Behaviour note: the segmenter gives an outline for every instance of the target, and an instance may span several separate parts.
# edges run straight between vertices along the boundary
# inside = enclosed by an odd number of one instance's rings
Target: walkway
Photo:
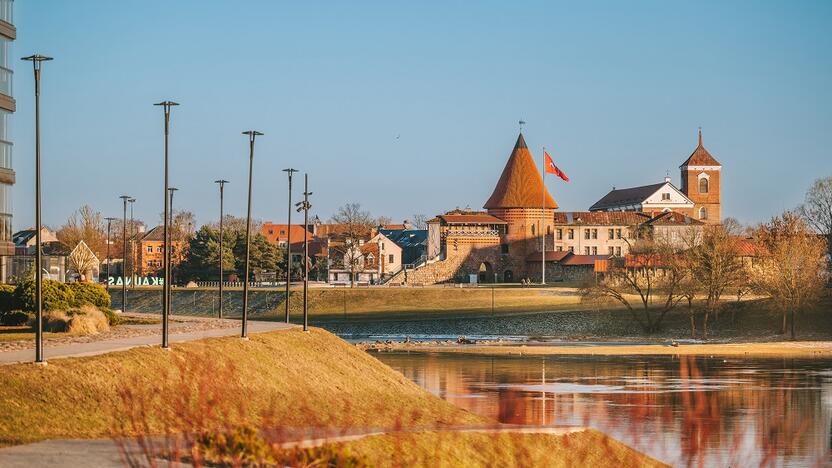
[[[44,345],[44,356],[46,360],[71,357],[92,356],[144,346],[157,346],[161,344],[161,335],[155,334],[84,343],[76,343],[53,346]],[[172,332],[169,337],[170,343],[188,342],[213,337],[219,337],[240,335],[240,327],[234,327],[181,333]],[[9,351],[0,353],[0,365],[34,361],[35,355],[35,349],[26,349],[17,351]],[[248,321],[249,333],[257,333],[288,329],[297,326],[280,322]]]
[[[119,468],[126,465],[119,447],[115,440],[105,439],[84,440],[78,439],[57,439],[0,449],[0,466],[7,468],[26,468],[34,466],[44,466],[65,468],[86,467],[94,466],[100,468]],[[411,433],[434,430],[465,433],[504,433],[547,434],[556,436],[579,432],[587,429],[582,427],[512,426],[498,426],[494,427],[446,428],[405,431]],[[346,431],[349,433],[337,435],[333,434],[329,437],[315,437],[281,443],[283,448],[309,448],[316,447],[329,443],[350,442],[364,438],[385,434],[385,431]],[[126,449],[131,459],[148,465],[146,456],[133,442]],[[155,458],[156,466],[189,466],[191,465],[171,463],[167,460]],[[164,447],[164,442],[160,439],[158,447]]]

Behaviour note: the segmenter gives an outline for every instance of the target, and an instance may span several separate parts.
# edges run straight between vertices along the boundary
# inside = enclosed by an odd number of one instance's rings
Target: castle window
[[[707,210],[705,207],[701,207],[699,210],[699,218],[700,220],[704,220],[708,219],[708,215]]]
[[[699,179],[699,193],[708,193],[709,191],[709,182],[708,178],[703,177]]]

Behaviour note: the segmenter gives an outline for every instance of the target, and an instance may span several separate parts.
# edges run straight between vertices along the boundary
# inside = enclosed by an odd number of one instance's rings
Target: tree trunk
[[[691,330],[691,335],[692,339],[695,339],[696,337],[695,318],[692,312],[693,311],[689,311]]]
[[[795,311],[793,308],[790,313],[791,317],[791,339],[794,340],[796,339],[795,326]]]
[[[706,310],[704,314],[703,321],[703,339],[707,339],[708,335],[708,325],[709,311]]]
[[[781,328],[780,334],[785,335],[787,331],[787,312],[784,311],[783,314]]]

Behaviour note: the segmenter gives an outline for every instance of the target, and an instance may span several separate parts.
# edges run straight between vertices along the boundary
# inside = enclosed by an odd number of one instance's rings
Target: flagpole
[[[542,274],[541,279],[542,279],[541,284],[545,285],[546,282],[545,277],[545,232],[544,228],[545,220],[545,194],[546,190],[545,185],[546,165],[545,156],[546,154],[544,145],[542,151],[543,164],[542,171],[543,184],[541,198],[541,240],[542,238],[541,247],[541,270]]]

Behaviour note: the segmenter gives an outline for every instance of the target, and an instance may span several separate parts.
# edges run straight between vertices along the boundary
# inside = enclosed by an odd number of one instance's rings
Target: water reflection
[[[832,464],[832,361],[806,359],[731,359],[696,357],[615,357],[593,356],[503,357],[408,353],[377,353],[378,358],[426,389],[459,406],[506,423],[552,425],[584,425],[597,428],[659,459],[678,466],[815,466]]]

